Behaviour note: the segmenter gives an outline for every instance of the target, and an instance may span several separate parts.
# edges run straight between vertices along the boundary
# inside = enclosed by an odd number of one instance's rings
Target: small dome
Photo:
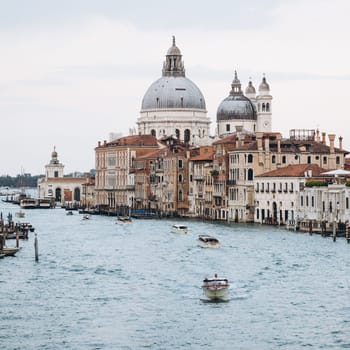
[[[248,85],[245,91],[245,94],[256,94],[256,92],[255,88],[252,83],[253,82],[249,81]]]
[[[270,89],[269,85],[266,81],[266,77],[263,77],[261,84],[259,86],[259,91],[270,91]]]
[[[241,84],[236,71],[235,72],[235,76],[233,81],[231,85],[232,88],[228,97],[225,98],[220,104],[217,110],[217,121],[228,120],[257,120],[255,108],[253,104],[248,97],[244,96],[241,88]]]
[[[230,95],[222,101],[219,106],[217,110],[217,121],[228,120],[236,120],[234,119],[240,120],[244,119],[245,120],[257,120],[255,108],[252,102],[248,98],[243,95]]]
[[[55,146],[54,149],[51,154],[52,159],[53,158],[57,158],[58,156],[57,152],[56,151]]]

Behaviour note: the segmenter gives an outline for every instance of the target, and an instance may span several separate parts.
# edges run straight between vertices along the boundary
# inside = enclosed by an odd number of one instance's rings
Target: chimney
[[[316,131],[316,142],[320,143],[318,142],[320,142],[320,133],[318,128]]]
[[[324,132],[322,132],[322,142],[320,142],[324,145],[326,145],[326,133]]]
[[[328,134],[328,136],[330,144],[330,153],[334,153],[335,149],[334,147],[334,143],[336,135],[334,134]]]
[[[101,145],[101,141],[98,141],[98,147],[102,146]]]
[[[343,137],[340,136],[339,139],[339,150],[342,151],[343,151],[343,144],[342,146]]]
[[[104,146],[106,146],[107,142],[108,141],[104,140]]]

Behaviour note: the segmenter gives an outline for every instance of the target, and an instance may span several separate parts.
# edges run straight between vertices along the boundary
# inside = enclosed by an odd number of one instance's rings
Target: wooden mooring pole
[[[38,262],[39,260],[38,244],[37,234],[35,233],[34,245],[35,251],[35,261]]]

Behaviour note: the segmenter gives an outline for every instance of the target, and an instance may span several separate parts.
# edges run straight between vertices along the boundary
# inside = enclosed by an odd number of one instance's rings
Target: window
[[[180,131],[181,130],[177,129],[175,131],[176,138],[179,139],[180,139]]]
[[[248,181],[252,181],[253,179],[253,169],[248,169]]]
[[[178,195],[178,200],[181,201],[183,200],[183,194],[182,190],[179,190]]]
[[[285,164],[286,164],[286,156],[282,156],[282,163]]]
[[[180,184],[183,180],[183,178],[182,174],[179,174],[178,178],[178,182],[180,182]]]
[[[253,163],[253,155],[252,154],[248,154],[247,161],[249,163]]]
[[[153,128],[151,131],[151,135],[155,137],[156,136],[156,132]]]
[[[325,155],[323,158],[323,164],[327,164],[327,158]]]
[[[303,196],[301,196],[300,199],[300,205],[303,206],[304,205]]]
[[[184,140],[185,142],[189,142],[190,140],[190,130],[188,129],[186,129],[184,133]]]
[[[230,130],[230,124],[226,124],[226,131],[229,132]]]
[[[276,157],[274,154],[272,157],[272,162],[273,164],[276,163]]]
[[[178,168],[183,168],[183,161],[184,160],[180,159],[178,161]]]
[[[307,163],[310,164],[311,164],[311,156],[308,156],[307,159]]]
[[[314,196],[312,196],[311,199],[311,206],[314,207]]]
[[[340,164],[340,158],[338,155],[336,158],[336,164]]]
[[[350,198],[346,197],[346,209],[349,209],[349,199]]]
[[[57,178],[58,178],[58,171],[54,171],[54,177]]]

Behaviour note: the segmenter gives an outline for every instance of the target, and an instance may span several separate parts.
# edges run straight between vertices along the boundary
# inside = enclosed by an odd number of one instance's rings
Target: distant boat
[[[125,224],[131,223],[132,221],[133,220],[129,217],[125,216],[121,216],[117,218],[116,223]]]
[[[66,212],[66,215],[73,215],[73,212],[70,210]]]
[[[88,214],[84,214],[82,218],[84,220],[89,220],[90,219],[90,215]]]
[[[15,216],[19,218],[24,218],[25,217],[25,213],[21,210],[20,211],[15,213]]]
[[[218,239],[214,237],[207,235],[199,235],[198,238],[198,245],[203,248],[216,248],[220,247],[220,243]]]
[[[20,201],[20,207],[24,209],[32,209],[37,208],[37,206],[38,204],[36,199],[32,198],[25,198]]]
[[[174,226],[173,224],[171,231],[174,233],[189,233],[190,231],[190,230],[187,226],[183,225],[175,224]]]
[[[210,279],[206,278],[203,281],[202,289],[206,297],[212,300],[219,300],[224,299],[227,297],[229,285],[228,280],[225,278],[218,278],[216,273],[215,277]]]

